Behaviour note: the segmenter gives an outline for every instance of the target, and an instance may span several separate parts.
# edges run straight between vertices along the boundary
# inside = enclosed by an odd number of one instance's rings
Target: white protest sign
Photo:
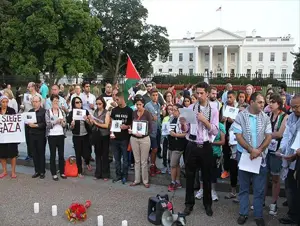
[[[0,115],[0,143],[18,143],[25,142],[25,137],[24,122],[23,118],[21,114],[17,114],[15,115]]]
[[[239,108],[229,107],[231,106],[226,106],[223,116],[226,117],[228,117],[234,120],[238,114],[239,112]]]
[[[37,121],[36,116],[36,112],[25,112],[22,114],[23,118],[25,124],[34,123],[38,122]]]

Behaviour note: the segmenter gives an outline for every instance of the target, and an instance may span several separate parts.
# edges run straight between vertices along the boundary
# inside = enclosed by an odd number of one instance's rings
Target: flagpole
[[[222,28],[222,10],[221,8],[219,17],[220,21],[220,28]]]

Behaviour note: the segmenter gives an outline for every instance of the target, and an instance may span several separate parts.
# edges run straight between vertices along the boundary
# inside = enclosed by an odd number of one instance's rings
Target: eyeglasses
[[[291,106],[291,109],[296,110],[300,107],[300,105],[294,105],[296,106]]]
[[[81,104],[83,102],[79,101],[76,101],[75,104]]]

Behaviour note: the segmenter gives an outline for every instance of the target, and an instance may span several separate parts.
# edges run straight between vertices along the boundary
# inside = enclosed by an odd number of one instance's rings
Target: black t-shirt
[[[112,108],[111,116],[112,120],[122,120],[122,123],[126,125],[130,125],[131,127],[132,123],[133,119],[132,120],[133,114],[133,110],[129,107],[127,106],[123,108],[117,107],[113,109]],[[128,130],[121,130],[121,132],[114,132],[115,138],[117,140],[127,140],[129,139],[129,135]]]
[[[168,137],[169,145],[169,150],[172,151],[176,150],[179,151],[184,151],[186,147],[187,143],[187,141],[185,137],[183,138],[173,137],[169,135]],[[177,124],[177,120],[179,119],[175,118],[169,123],[172,125]],[[173,129],[171,126],[172,131],[176,132],[176,128]]]

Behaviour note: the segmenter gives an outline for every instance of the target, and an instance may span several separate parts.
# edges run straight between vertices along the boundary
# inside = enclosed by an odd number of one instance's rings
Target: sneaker
[[[53,175],[53,179],[54,181],[58,181],[59,179],[57,175]]]
[[[122,178],[122,184],[124,184],[128,181],[127,180],[126,178]]]
[[[221,178],[224,179],[229,177],[230,176],[229,172],[225,171],[223,171],[222,175],[221,173]]]
[[[218,201],[218,196],[215,190],[212,190],[211,192],[212,200],[214,201]]]
[[[237,221],[238,224],[241,225],[245,224],[248,218],[247,216],[240,215]]]
[[[120,177],[116,177],[118,178],[115,178],[111,181],[114,183],[119,182],[123,179]]]
[[[161,174],[161,170],[159,169],[155,166],[155,174]]]
[[[269,207],[270,208],[269,213],[270,215],[275,216],[277,215],[277,204],[270,204]]]
[[[156,175],[155,171],[155,167],[156,166],[152,165],[150,167],[150,176],[153,177]]]
[[[167,167],[163,167],[165,168],[162,168],[161,173],[162,174],[166,174],[167,172]]]
[[[78,174],[78,177],[82,179],[83,178],[85,177],[81,174]]]
[[[195,198],[201,200],[203,197],[203,189],[201,189],[196,193]]]
[[[176,189],[178,189],[182,188],[182,184],[181,183],[177,183],[176,181]]]
[[[32,160],[32,157],[28,156],[25,158],[25,161],[29,161]]]
[[[177,190],[176,189],[176,184],[172,183],[170,185],[169,183],[168,190],[169,192]]]

